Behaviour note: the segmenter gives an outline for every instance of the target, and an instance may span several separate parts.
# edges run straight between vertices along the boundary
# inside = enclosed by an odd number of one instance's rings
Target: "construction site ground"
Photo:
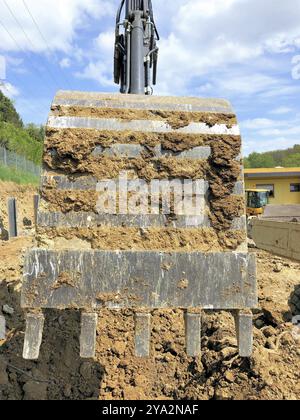
[[[97,334],[97,351],[95,360],[81,360],[79,354],[80,314],[76,311],[46,311],[46,323],[39,361],[31,362],[22,359],[22,349],[25,329],[24,314],[20,306],[20,293],[22,285],[22,268],[25,249],[33,245],[33,229],[25,218],[33,221],[33,188],[2,184],[0,192],[0,209],[4,227],[7,222],[5,210],[7,196],[15,196],[20,202],[20,220],[22,237],[8,241],[0,240],[0,314],[5,316],[7,327],[6,339],[0,342],[0,400],[85,400],[136,399],[241,400],[281,400],[300,400],[300,340],[297,336],[297,329],[292,323],[293,316],[300,315],[300,263],[275,256],[254,248],[250,252],[257,252],[258,262],[258,279],[259,307],[254,312],[254,350],[252,359],[242,359],[238,356],[233,319],[229,313],[204,313],[203,320],[202,357],[198,359],[187,359],[185,346],[183,312],[179,310],[153,311],[153,321],[151,357],[147,359],[139,359],[134,356],[134,319],[132,310],[115,312],[104,310],[100,313]]]

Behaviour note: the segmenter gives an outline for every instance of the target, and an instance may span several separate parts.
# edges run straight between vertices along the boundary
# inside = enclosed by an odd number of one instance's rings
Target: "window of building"
[[[298,184],[290,184],[290,192],[300,192],[300,183],[296,183]]]
[[[257,184],[256,187],[258,189],[268,190],[269,192],[269,197],[270,197],[274,198],[275,196],[275,189],[274,184]]]

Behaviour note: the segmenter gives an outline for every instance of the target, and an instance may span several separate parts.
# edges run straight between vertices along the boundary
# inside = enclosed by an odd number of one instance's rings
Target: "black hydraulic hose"
[[[131,33],[131,29],[128,30],[127,39],[127,46],[126,65],[126,84],[125,93],[128,94],[130,89],[131,71]]]
[[[156,85],[157,79],[157,68],[158,60],[157,53],[153,53],[157,56],[155,58],[154,56],[153,65],[153,85]]]
[[[150,86],[151,88],[150,83],[150,78],[151,80],[150,73],[150,64],[149,60],[150,59],[146,60],[145,67],[145,83],[147,91],[146,90],[146,95],[148,95],[150,94],[149,91]]]
[[[122,10],[124,6],[125,0],[122,0],[120,5],[118,9],[116,20],[116,24],[119,24],[121,17]]]
[[[158,42],[160,40],[160,36],[157,29],[156,24],[153,22],[156,35],[157,39]]]
[[[146,57],[147,61],[149,56],[150,57],[156,52],[159,50],[158,47],[156,47],[148,53]]]
[[[149,11],[151,20],[154,26],[155,31],[158,42],[160,40],[160,36],[158,32],[154,18],[153,8],[152,1],[153,0],[149,0]]]
[[[117,45],[120,51],[125,55],[126,53],[125,49],[121,43],[118,43]]]
[[[153,11],[152,0],[149,0],[149,9],[150,17],[152,21],[153,23],[154,21],[154,15]]]
[[[121,72],[121,92],[127,94],[131,93],[136,94],[151,94],[151,70],[153,65],[153,79],[156,83],[157,61],[158,49],[156,46],[156,37],[159,41],[159,35],[154,20],[152,0],[121,0],[119,6],[116,17],[116,22],[115,63],[114,67],[115,75],[115,82],[118,83],[117,77]],[[125,19],[121,24],[122,14],[126,6]],[[124,34],[120,35],[120,28],[122,25],[125,30]]]

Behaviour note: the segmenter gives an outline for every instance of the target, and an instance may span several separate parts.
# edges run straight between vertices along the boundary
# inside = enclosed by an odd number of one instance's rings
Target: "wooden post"
[[[3,148],[4,154],[4,165],[7,166],[7,155],[6,148]]]
[[[37,195],[36,193],[33,198],[34,202],[34,222],[35,226],[37,226],[38,216],[39,197],[38,193]]]
[[[9,239],[13,238],[18,236],[17,221],[17,206],[16,199],[14,198],[9,198],[8,201],[8,212],[9,232]]]

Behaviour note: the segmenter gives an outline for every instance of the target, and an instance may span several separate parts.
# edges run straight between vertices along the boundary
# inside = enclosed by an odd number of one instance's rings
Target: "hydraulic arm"
[[[120,84],[120,92],[128,94],[143,94],[150,95],[153,91],[151,84],[156,85],[158,53],[158,48],[156,42],[159,38],[154,19],[151,0],[122,0],[117,13],[114,64],[114,80],[116,84]],[[125,17],[122,19],[123,12],[125,12]]]
[[[240,129],[232,107],[226,100],[183,97],[150,96],[156,82],[158,51],[156,43],[159,38],[154,20],[151,0],[122,0],[117,14],[116,27],[114,80],[120,87],[121,93],[59,91],[54,98],[47,123],[36,230],[36,247],[29,250],[25,256],[22,292],[22,307],[27,313],[23,357],[29,360],[39,359],[46,309],[81,311],[80,356],[91,360],[101,351],[97,341],[98,313],[106,317],[104,310],[130,310],[135,323],[134,339],[136,357],[148,357],[153,351],[150,345],[152,334],[151,315],[154,310],[184,310],[187,357],[201,357],[201,321],[203,311],[230,311],[234,316],[240,357],[250,357],[252,350],[252,309],[257,307],[257,296],[255,255],[248,252]]]

